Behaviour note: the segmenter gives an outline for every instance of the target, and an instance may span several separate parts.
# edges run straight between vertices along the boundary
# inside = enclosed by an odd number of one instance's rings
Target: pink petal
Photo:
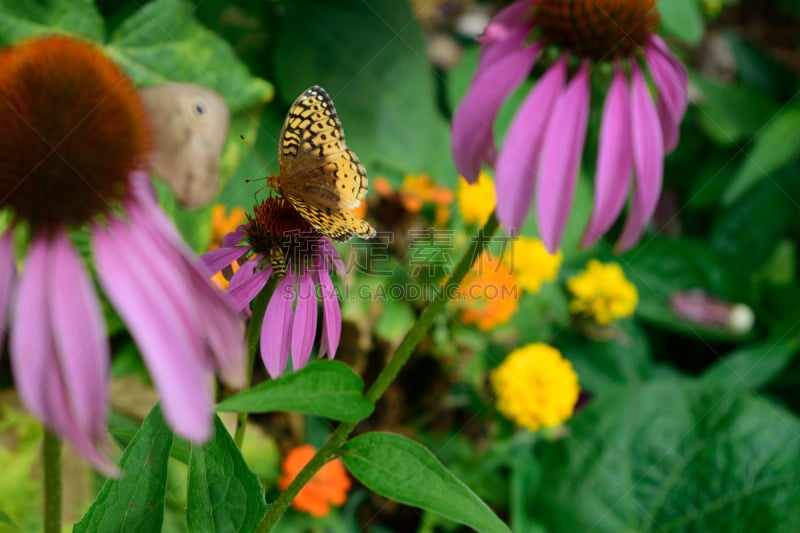
[[[584,62],[557,102],[548,125],[543,145],[538,181],[536,185],[537,209],[539,228],[543,242],[550,253],[557,251],[569,214],[585,139],[590,99],[588,65]]]
[[[646,82],[638,65],[634,61],[631,65],[632,81],[632,126],[633,152],[636,182],[632,206],[625,226],[617,246],[620,251],[626,250],[635,244],[640,238],[648,221],[656,208],[661,189],[663,170],[664,147],[662,134],[656,109],[649,92]]]
[[[295,294],[294,287],[294,275],[290,269],[276,287],[266,309],[261,334],[260,344],[262,359],[269,374],[273,379],[281,376],[285,369],[289,354],[294,313],[292,309]]]
[[[5,338],[8,311],[11,304],[11,297],[16,277],[16,266],[13,242],[12,230],[8,229],[0,238],[0,344],[1,346]]]
[[[327,238],[321,238],[321,249],[324,259],[319,268],[327,271],[331,266],[328,262],[332,262],[333,266],[341,278],[345,275],[345,266],[338,251],[332,243]]]
[[[237,246],[244,239],[248,236],[247,225],[244,224],[237,227],[234,231],[230,232],[223,237],[222,248],[228,248]]]
[[[319,356],[321,357],[327,354],[330,359],[334,359],[340,339],[342,322],[339,301],[332,282],[327,270],[319,270],[316,272],[321,294],[323,307],[323,323]]]
[[[117,475],[118,471],[98,448],[90,429],[81,426],[80,421],[70,409],[71,403],[64,380],[50,322],[49,297],[57,291],[48,275],[48,266],[51,262],[49,244],[46,237],[37,237],[31,244],[20,280],[13,314],[14,320],[10,336],[10,352],[17,390],[26,406],[50,428],[68,441],[98,469],[109,476]]]
[[[219,272],[225,267],[240,259],[250,249],[246,247],[235,247],[231,248],[221,248],[210,251],[202,255],[200,258],[207,268],[213,273]]]
[[[249,303],[259,294],[266,284],[272,272],[272,267],[268,265],[265,269],[258,272],[253,272],[260,262],[257,260],[246,261],[233,275],[228,286],[227,293],[234,305],[234,308],[239,312],[249,313]]]
[[[455,113],[452,124],[452,149],[456,167],[468,182],[474,183],[493,144],[493,122],[500,107],[505,100],[527,76],[539,53],[541,47],[532,46],[512,51],[475,76],[470,88]]]
[[[531,23],[525,20],[525,16],[531,9],[530,3],[526,0],[521,0],[510,5],[498,12],[492,19],[477,40],[482,45],[475,76],[479,76],[484,69],[523,44],[525,38],[531,29]]]
[[[497,161],[496,169],[497,187],[497,213],[500,223],[509,231],[518,231],[524,221],[529,209],[534,188],[537,167],[541,151],[542,144],[550,113],[564,86],[567,70],[567,60],[566,55],[552,66],[538,82],[518,111],[510,127]]]
[[[296,304],[292,328],[291,346],[293,370],[296,371],[302,368],[307,364],[314,342],[317,324],[317,302],[314,283],[309,272],[304,272],[300,277]]]
[[[582,240],[582,246],[586,247],[590,246],[604,233],[609,229],[624,207],[630,183],[633,166],[630,108],[631,102],[623,69],[618,65],[604,107],[599,143],[599,150],[597,163],[594,207],[592,212],[592,216]]]
[[[204,442],[211,435],[213,402],[210,385],[210,374],[207,370],[204,352],[191,323],[186,318],[187,307],[192,305],[192,300],[183,300],[184,279],[175,277],[180,274],[164,266],[169,264],[154,246],[149,249],[140,245],[141,232],[133,232],[118,220],[112,220],[108,231],[96,226],[94,230],[93,249],[99,280],[107,296],[125,322],[139,348],[162,399],[162,405],[166,419],[178,434],[195,442]]]
[[[71,408],[82,428],[87,432],[93,442],[105,439],[109,403],[108,388],[110,355],[105,333],[106,329],[99,302],[92,283],[81,260],[64,233],[56,233],[51,246],[49,267],[50,286],[54,289],[50,293],[50,311],[57,357],[61,366]]]
[[[688,77],[684,66],[671,52],[659,37],[652,35],[650,46],[645,47],[645,57],[650,71],[658,91],[658,101],[657,106],[666,152],[672,151],[678,144],[680,131],[679,127],[688,103]]]

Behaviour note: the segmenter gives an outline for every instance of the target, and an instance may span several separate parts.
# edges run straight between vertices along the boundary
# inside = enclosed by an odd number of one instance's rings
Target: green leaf
[[[319,360],[311,363],[299,371],[287,374],[277,379],[264,382],[250,389],[243,391],[224,400],[217,407],[217,411],[229,411],[255,413],[286,411],[312,414],[336,420],[355,422],[366,418],[372,411],[373,405],[362,397],[363,381],[345,364],[334,361]]]
[[[144,420],[140,429],[126,449],[121,460],[122,476],[118,479],[107,480],[89,509],[73,529],[75,533],[102,531],[112,531],[117,532],[160,531],[163,519],[167,474],[167,466],[172,440],[172,434],[163,419],[157,405]]]
[[[659,237],[643,243],[625,257],[622,265],[629,280],[636,285],[640,297],[636,312],[638,316],[671,330],[707,338],[735,340],[742,336],[724,330],[707,328],[689,322],[673,313],[668,304],[672,293],[700,289],[722,300],[738,301],[741,282],[731,272],[731,264],[704,243],[687,239],[672,239]]]
[[[698,44],[702,38],[704,33],[704,22],[703,17],[698,0],[659,0],[658,5],[662,25],[667,32],[690,44]]]
[[[273,87],[264,80],[252,76],[227,42],[198,23],[191,15],[195,8],[192,3],[179,0],[154,0],[141,8],[119,26],[113,34],[106,50],[128,73],[139,86],[157,85],[172,81],[184,81],[211,87],[224,96],[233,113],[272,100]]]
[[[40,35],[56,33],[66,33],[82,37],[95,42],[101,42],[104,37],[104,23],[101,15],[92,0],[52,0],[41,2],[20,2],[16,0],[0,0],[0,44],[13,44],[25,38]]]
[[[763,128],[758,134],[751,149],[746,155],[741,169],[733,179],[723,197],[723,204],[730,205],[739,198],[757,182],[771,179],[771,174],[795,160],[800,149],[800,106],[795,105],[779,111]]]
[[[593,531],[597,533],[627,531],[724,531],[730,533],[757,531],[800,531],[800,493],[797,489],[797,473],[800,469],[800,421],[779,406],[764,399],[723,387],[677,380],[665,380],[627,389],[599,400],[578,413],[570,423],[569,437],[542,447],[542,477],[532,513],[550,531]]]
[[[508,532],[508,528],[477,495],[458,479],[425,447],[405,437],[391,433],[371,432],[359,436],[346,443],[342,448],[344,452],[342,458],[347,469],[362,483],[376,493],[399,502],[433,512],[482,532]]]
[[[16,524],[14,522],[8,514],[2,511],[0,511],[0,523],[8,525],[13,527],[16,528]]]
[[[784,236],[789,236],[800,213],[795,199],[800,197],[800,166],[793,165],[773,175],[769,180],[761,182],[722,213],[713,230],[710,242],[713,249],[718,252],[741,277],[748,277],[772,255],[776,246]]]
[[[257,476],[248,467],[235,443],[218,417],[215,417],[215,434],[213,439],[202,447],[193,446],[189,463],[187,513],[186,518],[189,531],[194,532],[204,531],[247,532],[254,531],[267,509],[263,488]]]
[[[800,347],[800,339],[783,335],[758,344],[742,348],[731,353],[722,358],[706,371],[703,376],[704,380],[726,386],[731,389],[739,387],[749,390],[756,390],[762,388],[783,371],[795,357]]]
[[[384,0],[365,2],[358,0],[311,0],[303,2],[287,2],[275,48],[276,80],[281,96],[287,104],[314,83],[323,86],[331,95],[343,124],[349,146],[355,151],[371,176],[386,173],[396,175],[427,172],[440,183],[455,184],[455,172],[449,150],[449,127],[437,108],[437,94],[434,71],[428,60],[423,32],[407,2]]]

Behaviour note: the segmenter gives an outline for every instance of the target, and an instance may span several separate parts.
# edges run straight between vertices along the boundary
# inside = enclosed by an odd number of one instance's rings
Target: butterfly
[[[334,239],[343,241],[355,236],[370,238],[376,234],[375,229],[366,221],[357,217],[351,210],[359,205],[366,195],[368,182],[365,169],[353,151],[346,146],[343,129],[331,99],[325,90],[318,86],[312,86],[300,95],[290,107],[280,134],[279,147],[279,174],[268,177],[269,185],[282,196],[318,231]]]
[[[148,157],[149,168],[169,185],[181,206],[192,207],[207,204],[217,192],[219,160],[227,135],[229,123],[229,111],[222,97],[213,91],[197,85],[177,83],[145,88],[140,92],[154,135],[154,149]]]

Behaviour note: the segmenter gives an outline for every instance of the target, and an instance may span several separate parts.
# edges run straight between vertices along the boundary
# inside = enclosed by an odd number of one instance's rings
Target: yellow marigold
[[[638,296],[636,288],[625,276],[623,271],[619,265],[615,263],[604,264],[592,258],[585,270],[567,281],[567,287],[574,297],[569,305],[572,312],[592,319],[600,325],[607,325],[618,319],[632,315],[637,304]]]
[[[457,191],[457,202],[459,211],[465,223],[470,224],[474,223],[480,226],[484,225],[495,208],[496,204],[496,197],[494,183],[491,177],[483,172],[481,172],[476,182],[470,185],[463,177],[459,177],[459,183]]]
[[[467,325],[475,324],[481,331],[488,331],[508,322],[518,310],[518,289],[515,276],[510,267],[498,258],[485,251],[475,262],[472,269],[465,277],[458,289],[456,297],[461,303],[462,308],[461,321]]]
[[[499,412],[519,425],[533,431],[560,425],[572,416],[579,394],[578,377],[569,361],[563,358],[558,350],[544,343],[533,343],[514,350],[507,357],[491,374],[491,384],[497,396],[497,407]]]
[[[217,204],[213,206],[211,216],[211,236],[208,250],[218,249],[222,244],[223,239],[228,233],[233,231],[240,225],[246,222],[246,212],[241,206],[235,206],[231,208],[230,212],[226,217],[226,206],[222,204]],[[225,277],[222,272],[217,272],[212,278],[212,282],[219,288],[224,290],[228,287],[229,281]],[[238,268],[235,263],[231,271],[235,272]]]
[[[513,270],[522,289],[532,292],[538,292],[544,282],[551,282],[555,280],[562,262],[562,254],[560,250],[553,254],[549,253],[542,242],[536,238],[520,237],[511,244],[512,253],[508,254],[510,266]]]
[[[292,506],[296,509],[316,517],[323,517],[329,514],[332,507],[342,506],[346,501],[351,482],[340,459],[336,458],[324,465],[298,493],[292,502]],[[301,445],[289,451],[282,465],[283,474],[278,480],[278,487],[284,491],[315,454],[315,448],[310,445]]]

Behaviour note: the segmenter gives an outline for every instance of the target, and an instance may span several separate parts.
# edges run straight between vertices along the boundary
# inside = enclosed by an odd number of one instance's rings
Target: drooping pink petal
[[[590,98],[588,64],[584,62],[556,103],[545,134],[536,191],[537,218],[542,240],[550,253],[556,253],[565,228],[572,203],[577,176],[586,136]]]
[[[631,103],[625,75],[622,68],[618,64],[604,106],[599,143],[595,183],[595,198],[591,219],[582,240],[582,246],[589,247],[604,233],[609,229],[624,207],[630,185],[633,164],[630,109]]]
[[[684,66],[671,52],[663,41],[658,36],[651,36],[650,44],[645,48],[645,59],[658,91],[657,108],[663,135],[666,153],[671,151],[678,145],[680,130],[680,124],[688,104],[688,77]]]
[[[345,276],[345,266],[338,251],[332,243],[327,238],[322,238],[320,241],[322,256],[322,261],[317,267],[317,269],[323,269],[327,271],[330,267],[331,262],[340,277]]]
[[[495,116],[504,101],[527,76],[540,51],[539,46],[532,46],[512,51],[487,67],[483,72],[475,76],[470,88],[453,116],[451,144],[456,167],[468,182],[474,183],[493,143],[492,133]]]
[[[15,256],[13,248],[13,241],[12,232],[9,228],[0,238],[0,345],[4,342],[6,330],[7,316],[11,303],[12,290],[14,286],[16,277],[16,267]]]
[[[477,64],[475,77],[481,74],[484,69],[512,51],[520,47],[523,43],[532,26],[530,22],[525,20],[525,16],[531,9],[530,3],[526,0],[521,0],[510,5],[498,12],[490,21],[484,31],[477,39],[481,46],[480,56]]]
[[[658,116],[643,75],[635,61],[631,66],[632,82],[632,102],[631,111],[634,167],[636,180],[633,200],[629,215],[617,246],[620,251],[627,250],[639,240],[647,222],[651,217],[656,207],[661,190],[663,171],[664,145]]]
[[[80,258],[64,233],[60,232],[53,236],[48,267],[50,281],[49,286],[54,288],[50,295],[50,318],[58,358],[72,411],[93,442],[105,440],[109,401],[108,388],[110,355],[106,337],[106,329],[97,295]]]
[[[291,345],[291,338],[294,313],[292,308],[295,297],[295,277],[290,268],[283,279],[278,283],[266,308],[261,335],[260,344],[262,359],[269,375],[274,379],[281,376],[285,369]]]
[[[193,300],[183,301],[184,279],[176,279],[175,270],[163,268],[164,257],[155,250],[142,247],[136,234],[119,221],[112,219],[109,229],[95,227],[93,231],[93,251],[99,280],[106,294],[128,327],[147,365],[154,382],[161,395],[165,417],[176,433],[195,442],[203,442],[211,435],[213,403],[206,357],[199,339],[185,315]]]
[[[339,301],[332,281],[327,270],[317,270],[316,274],[321,293],[323,312],[323,322],[319,357],[326,355],[331,359],[334,359],[340,339],[342,322]]]
[[[297,371],[307,364],[314,342],[317,324],[317,301],[314,283],[310,272],[306,271],[299,276],[299,283],[292,329],[291,351],[292,355],[293,370]]]
[[[234,247],[232,248],[221,248],[207,252],[200,257],[201,260],[212,273],[220,272],[225,267],[240,259],[248,251],[248,247]]]
[[[238,246],[241,241],[248,235],[247,230],[247,225],[244,224],[239,226],[233,231],[228,233],[223,237],[222,246],[224,248],[226,248]]]
[[[10,355],[17,391],[28,409],[39,417],[52,430],[68,441],[98,469],[109,476],[117,475],[118,471],[98,448],[88,429],[82,426],[70,407],[70,398],[64,383],[64,373],[57,355],[49,309],[49,297],[60,287],[54,287],[48,275],[48,266],[51,261],[48,237],[36,237],[31,244],[19,283],[14,306],[14,319],[10,334]]]
[[[268,265],[265,269],[258,272],[254,272],[259,262],[258,260],[251,260],[244,263],[233,275],[230,281],[227,292],[235,308],[239,312],[244,312],[249,315],[249,304],[261,291],[268,281],[272,271],[272,267]]]
[[[498,220],[509,231],[518,231],[528,212],[532,199],[537,169],[545,131],[555,103],[563,90],[567,71],[567,57],[565,56],[552,66],[538,82],[518,111],[510,127],[497,161],[496,169],[497,211]]]

